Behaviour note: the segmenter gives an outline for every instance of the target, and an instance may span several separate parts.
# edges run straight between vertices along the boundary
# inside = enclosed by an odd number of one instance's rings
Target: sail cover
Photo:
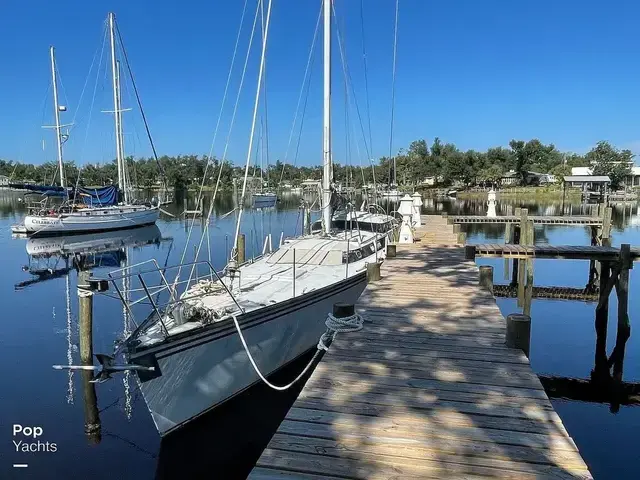
[[[84,203],[95,207],[100,206],[106,206],[115,205],[118,200],[118,191],[116,186],[112,185],[110,186],[95,188],[78,188],[77,193],[79,199]]]

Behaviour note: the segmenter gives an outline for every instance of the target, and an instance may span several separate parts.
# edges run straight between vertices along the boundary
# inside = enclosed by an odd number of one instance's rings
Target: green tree
[[[552,168],[550,173],[556,177],[556,183],[563,184],[565,176],[571,175],[571,167],[566,164],[559,164]]]
[[[610,185],[612,189],[617,189],[623,184],[625,177],[631,175],[631,167],[634,156],[630,150],[619,150],[614,147],[605,141],[600,141],[593,149],[586,154],[585,158],[593,168],[593,175],[608,175],[611,181]]]

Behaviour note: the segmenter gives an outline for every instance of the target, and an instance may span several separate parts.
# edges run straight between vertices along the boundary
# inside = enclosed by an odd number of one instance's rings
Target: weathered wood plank
[[[352,385],[365,384],[392,388],[398,391],[411,391],[411,389],[422,389],[435,392],[456,392],[503,396],[521,398],[549,399],[543,389],[532,389],[517,387],[459,382],[453,382],[412,378],[400,378],[380,376],[372,376],[365,374],[353,374],[343,371],[338,371],[328,375],[313,375],[306,384],[310,386],[319,385],[326,385],[334,390],[349,389]]]
[[[357,308],[366,321],[363,331],[339,336],[312,375],[258,463],[257,474],[276,479],[330,477],[367,479],[428,478],[591,478],[590,473],[523,353],[504,346],[505,322],[491,294],[477,287],[477,268],[472,261],[465,261],[462,249],[413,246],[398,250],[398,257],[382,264],[382,280],[368,287]],[[515,245],[516,252],[531,256],[536,250]],[[501,245],[487,245],[488,252]],[[424,236],[426,242],[434,241],[435,237]]]
[[[553,456],[550,451],[539,449],[527,449],[509,446],[488,446],[473,444],[463,444],[442,439],[436,442],[432,440],[431,444],[421,443],[407,444],[380,437],[368,441],[357,437],[341,436],[340,440],[281,434],[275,434],[269,448],[287,451],[359,459],[363,448],[368,453],[381,456],[410,458],[447,463],[457,463],[472,466],[491,467],[552,476],[563,475],[557,467],[560,462],[560,468],[577,471],[583,473],[586,469],[584,463],[560,456]]]
[[[349,340],[345,337],[338,336],[335,345],[341,349],[336,354],[348,353],[359,358],[378,358],[382,350],[385,359],[425,363],[441,359],[464,360],[476,362],[502,363],[529,366],[526,356],[514,349],[506,349],[502,352],[494,353],[489,351],[481,352],[459,347],[444,348],[436,346],[418,345],[407,343],[392,345],[383,341],[357,340]]]

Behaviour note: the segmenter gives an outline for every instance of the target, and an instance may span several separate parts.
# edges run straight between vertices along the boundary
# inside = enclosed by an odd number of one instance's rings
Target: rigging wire
[[[103,37],[99,61],[96,70],[96,77],[88,116],[87,125],[83,142],[80,151],[80,159],[83,158],[90,129],[93,110],[95,103],[98,83],[98,79],[100,75],[100,69],[102,62],[107,36],[106,19],[103,23],[103,32],[102,37]],[[80,167],[78,170],[78,175],[76,181],[76,193],[80,179]],[[87,78],[88,79],[91,72],[90,68]],[[80,107],[80,101],[76,113],[76,115]],[[75,114],[74,116],[74,123],[75,121]],[[75,196],[74,201],[75,203]]]
[[[245,167],[243,186],[241,196],[241,203],[237,221],[234,242],[232,257],[237,258],[237,245],[242,216],[244,209],[244,202],[246,191],[246,186],[249,169],[250,160],[255,131],[256,119],[259,105],[261,85],[263,77],[265,64],[266,48],[268,37],[271,15],[272,0],[268,0],[267,15],[264,36],[263,37],[257,88],[254,104],[252,119],[252,123],[246,162]]]
[[[199,204],[203,191],[207,176],[208,167],[213,158],[213,152],[225,106],[231,79],[235,64],[239,42],[246,13],[248,0],[245,0],[236,38],[230,66],[225,85],[221,106],[218,115],[203,177],[196,200],[197,204]],[[225,147],[222,159],[220,162],[217,180],[213,196],[210,203],[210,207],[206,219],[205,232],[208,237],[209,233],[209,222],[213,209],[221,176],[225,163],[226,151],[234,121],[237,107],[244,80],[247,62],[253,38],[258,11],[256,7],[256,13],[254,17],[253,28],[246,57],[241,80],[237,95],[233,113]],[[184,248],[181,257],[180,264],[184,263],[196,218],[195,214],[191,221]],[[177,273],[174,282],[174,286],[181,273],[181,266]],[[200,245],[196,254],[199,254]],[[195,269],[192,268],[191,275]],[[199,244],[202,245],[202,238]]]
[[[342,63],[345,74],[348,78],[348,82],[351,92],[351,97],[353,100],[357,115],[362,136],[365,151],[370,162],[373,166],[370,149],[368,145],[362,117],[358,103],[352,79],[345,56],[343,45],[341,32],[339,24],[337,23],[336,16],[335,5],[332,4],[332,11],[336,25],[337,40]]]
[[[297,121],[301,101],[306,87],[306,97],[304,103],[303,116],[301,122],[304,122],[304,113],[306,110],[307,101],[309,93],[310,80],[313,67],[312,61],[319,29],[320,21],[322,17],[322,0],[319,2],[321,4],[308,57],[298,98],[295,112],[293,122],[291,127],[283,162],[282,170],[279,183],[283,183],[282,182],[294,131]],[[295,160],[297,160],[297,153],[300,141],[298,137],[296,152],[293,165],[295,165]],[[299,131],[301,136],[302,127]]]
[[[158,158],[156,150],[142,105],[138,90],[136,85],[134,76],[129,62],[127,53],[123,43],[121,34],[118,23],[115,21],[115,27],[126,67],[130,77],[138,107],[140,110],[147,135],[152,149],[153,155],[163,178],[163,183],[166,189],[166,177],[165,172]]]
[[[365,90],[365,98],[367,111],[367,115],[369,139],[369,144],[372,152],[373,150],[371,120],[370,97],[368,83],[368,74],[365,35],[364,18],[364,0],[361,0],[360,5],[361,38],[362,42],[362,50]],[[374,188],[374,203],[375,203],[377,191],[375,171],[375,166],[370,161],[372,172],[372,180]],[[365,185],[364,172],[362,170],[363,182],[363,186]]]
[[[230,143],[230,140],[234,125],[240,98],[244,83],[248,62],[250,55],[256,28],[259,11],[259,5],[257,5],[247,51],[245,58],[240,82],[227,135],[216,183],[213,196],[207,216],[205,228],[205,233],[208,232],[210,219],[213,209],[214,201],[217,195],[222,173],[226,160],[227,151]],[[202,235],[195,255],[198,255],[203,242],[203,237]],[[190,281],[195,270],[195,266],[192,266],[189,278]],[[176,278],[177,280],[181,267]],[[244,203],[244,194],[242,201]],[[185,245],[185,253],[187,248]],[[244,207],[241,204],[240,208]]]
[[[397,50],[398,21],[399,11],[399,0],[396,0],[395,11],[394,37],[393,52],[392,78],[391,95],[391,111],[390,128],[389,151],[389,159],[392,160],[393,131],[394,125],[395,95],[396,68]],[[397,175],[395,165],[394,166],[394,183],[397,183]],[[393,158],[395,164],[395,155]],[[391,182],[391,177],[388,181]]]

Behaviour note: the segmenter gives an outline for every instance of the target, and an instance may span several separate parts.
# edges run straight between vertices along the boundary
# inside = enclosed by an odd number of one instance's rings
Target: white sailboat
[[[315,350],[319,339],[326,330],[325,322],[334,304],[341,302],[354,305],[365,288],[367,264],[384,258],[383,235],[374,232],[332,229],[331,180],[331,0],[324,0],[324,105],[322,197],[323,233],[285,240],[277,250],[240,265],[232,261],[221,275],[211,268],[202,275],[201,267],[209,262],[198,262],[192,266],[201,277],[184,281],[177,277],[173,285],[166,281],[164,273],[154,269],[149,276],[163,279],[158,287],[143,285],[148,297],[144,300],[153,305],[154,312],[121,343],[120,350],[141,379],[140,388],[159,433],[164,435],[226,401],[261,380],[258,371],[265,377],[308,352]],[[164,290],[170,297],[163,306],[153,297]],[[259,72],[261,77],[264,66],[266,35],[262,47],[263,56]],[[114,284],[123,276],[113,271],[109,279]],[[243,205],[242,201],[235,232],[239,232]],[[272,8],[269,0],[266,28],[267,33]],[[248,159],[252,148],[253,134],[249,140]],[[184,286],[183,292],[177,291],[177,285]],[[254,128],[257,105],[257,99],[253,119]],[[142,272],[138,278],[144,283]]]
[[[159,216],[159,206],[148,203],[138,203],[132,200],[127,178],[122,127],[122,111],[120,93],[120,65],[116,58],[115,33],[115,15],[109,13],[109,24],[115,124],[116,154],[118,170],[118,187],[123,197],[123,202],[118,202],[115,187],[96,189],[79,189],[70,194],[65,182],[62,145],[67,136],[61,132],[60,112],[67,109],[58,103],[57,78],[54,47],[50,48],[55,116],[55,127],[57,142],[57,154],[60,173],[60,181],[62,189],[67,192],[67,198],[61,205],[54,207],[40,207],[31,211],[24,219],[23,225],[11,227],[13,231],[33,235],[52,235],[94,232],[138,227],[155,223]]]

